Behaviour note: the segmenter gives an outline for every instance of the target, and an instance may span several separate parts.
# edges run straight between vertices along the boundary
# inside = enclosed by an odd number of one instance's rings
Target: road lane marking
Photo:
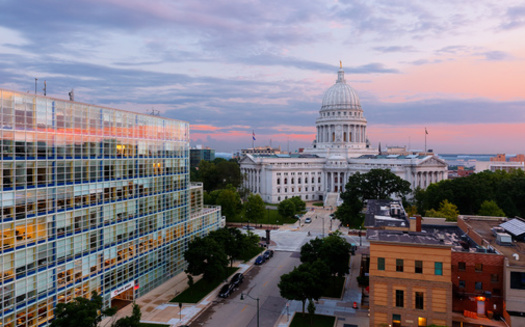
[[[245,305],[245,307],[240,311],[243,312],[247,307],[247,305]]]

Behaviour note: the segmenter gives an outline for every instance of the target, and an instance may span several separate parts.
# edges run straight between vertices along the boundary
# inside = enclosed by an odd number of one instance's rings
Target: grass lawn
[[[170,327],[171,325],[160,324],[144,323],[139,323],[139,327]]]
[[[344,287],[345,277],[331,276],[330,277],[328,281],[328,284],[322,296],[324,297],[335,298],[340,298],[342,293],[343,287]]]
[[[272,224],[276,225],[291,224],[296,222],[296,219],[292,218],[283,218],[279,214],[277,210],[267,209],[264,217],[261,221],[257,221],[258,224]],[[233,218],[226,220],[229,222],[237,222],[248,223],[245,217],[244,211],[242,213]],[[256,222],[253,221],[248,222],[252,225]]]
[[[289,327],[306,327],[310,326],[315,327],[333,327],[335,322],[335,316],[315,315],[313,317],[313,322],[311,325],[311,319],[309,314],[305,313],[303,317],[302,312],[297,312],[294,317]]]
[[[223,283],[224,279],[219,279],[212,281],[207,281],[200,279],[192,287],[185,290],[169,302],[182,303],[196,303],[206,296],[217,287],[222,283]],[[236,267],[227,267],[227,275],[229,276],[239,269]]]

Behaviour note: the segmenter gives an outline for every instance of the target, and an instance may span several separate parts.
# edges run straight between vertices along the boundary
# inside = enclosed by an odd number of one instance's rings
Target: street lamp
[[[246,294],[246,296],[253,300],[256,300],[257,302],[257,327],[259,327],[259,297],[255,298],[252,297],[248,294]],[[244,300],[244,295],[242,292],[241,295],[240,300]]]

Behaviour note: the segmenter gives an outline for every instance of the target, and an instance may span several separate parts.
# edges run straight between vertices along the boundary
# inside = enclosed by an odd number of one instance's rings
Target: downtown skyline
[[[502,4],[485,1],[445,1],[438,4],[413,1],[317,1],[304,3],[300,1],[216,1],[212,2],[115,0],[66,3],[59,1],[9,1],[0,2],[0,87],[34,94],[34,79],[38,78],[38,94],[42,94],[43,82],[47,81],[47,96],[65,99],[72,88],[77,101],[145,113],[156,110],[164,117],[185,120],[191,124],[191,145],[202,144],[214,148],[219,152],[232,152],[252,145],[252,130],[256,136],[255,146],[280,145],[283,150],[309,146],[316,136],[315,123],[324,93],[335,81],[341,59],[347,82],[358,92],[368,125],[368,136],[373,146],[407,145],[420,150],[424,149],[425,126],[428,130],[427,147],[439,153],[525,153],[522,141],[525,137],[525,96],[523,89],[525,76],[525,6],[518,1],[508,1]]]

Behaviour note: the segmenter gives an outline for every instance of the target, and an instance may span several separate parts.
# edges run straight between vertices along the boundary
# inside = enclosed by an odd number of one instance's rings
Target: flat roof
[[[403,227],[408,228],[410,225],[403,207],[401,201],[380,199],[382,200],[367,200],[367,210],[365,216],[364,226],[368,228],[391,227]],[[391,212],[391,208],[395,208],[397,212],[397,216],[392,216]]]
[[[404,244],[423,245],[429,246],[448,247],[452,247],[452,245],[445,243],[443,239],[439,236],[435,234],[426,233],[422,232],[398,231],[394,230],[367,230],[367,239],[371,242],[377,241],[379,242],[400,243]]]
[[[468,228],[479,235],[483,239],[491,246],[504,255],[508,259],[509,265],[525,267],[525,247],[525,243],[520,241],[513,241],[511,245],[501,245],[496,242],[496,238],[493,234],[492,229],[494,227],[499,227],[502,222],[501,218],[477,217],[461,217],[457,219],[463,219]],[[517,261],[513,254],[518,254],[518,259]]]

